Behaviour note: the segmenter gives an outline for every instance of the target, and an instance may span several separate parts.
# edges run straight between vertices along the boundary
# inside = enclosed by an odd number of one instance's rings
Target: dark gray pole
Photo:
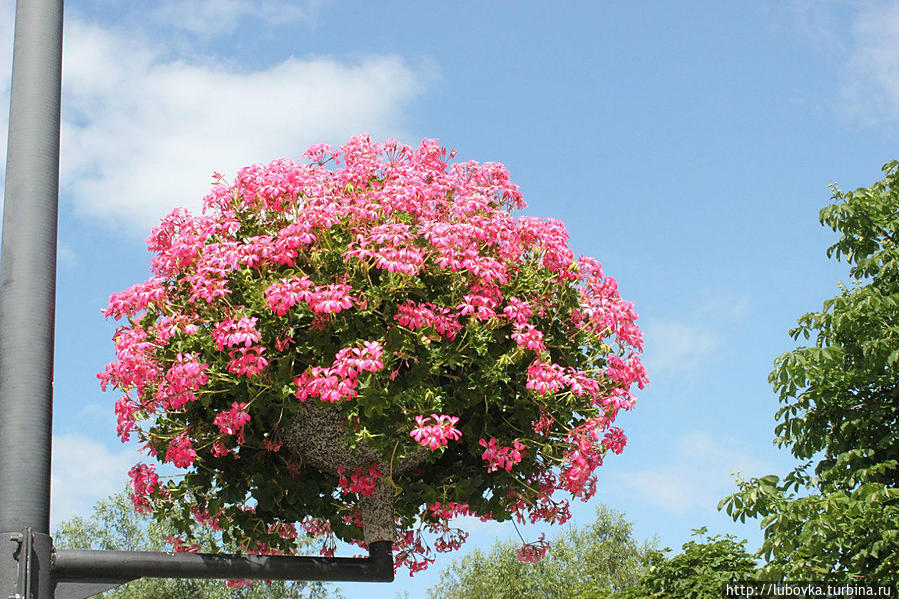
[[[369,548],[370,556],[366,558],[267,556],[220,554],[207,554],[122,551],[63,550],[57,552],[54,567],[54,576],[60,583],[82,580],[94,582],[124,582],[144,577],[169,578],[243,578],[259,580],[353,581],[388,582],[394,581],[392,546],[391,542],[373,542]]]
[[[15,33],[0,270],[0,536],[0,597],[31,594],[36,599],[52,598],[49,580],[49,515],[57,223],[63,0],[18,0],[16,8]],[[18,567],[30,560],[33,574],[30,580],[18,580]],[[24,534],[27,528],[33,533],[33,543],[13,541],[11,535]],[[20,555],[28,546],[30,555]]]

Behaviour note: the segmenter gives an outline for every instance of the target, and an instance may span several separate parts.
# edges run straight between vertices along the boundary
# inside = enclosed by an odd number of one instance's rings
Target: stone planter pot
[[[385,456],[363,443],[352,449],[347,441],[344,420],[338,406],[316,400],[308,400],[300,405],[292,419],[281,431],[281,437],[285,447],[300,461],[324,472],[336,475],[341,466],[350,473],[359,467],[366,471],[374,464],[378,464],[383,472],[384,466],[390,462],[390,456]],[[388,472],[384,472],[385,476],[380,477],[372,494],[361,496],[359,508],[362,516],[364,540],[367,544],[379,541],[395,542],[396,536],[394,501],[395,493],[394,487],[386,480]],[[427,455],[427,449],[421,448],[412,455],[396,460],[393,466],[392,476],[396,477],[423,463]]]

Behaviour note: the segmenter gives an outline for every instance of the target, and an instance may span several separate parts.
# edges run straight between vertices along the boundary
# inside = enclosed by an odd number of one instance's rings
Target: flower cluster
[[[480,458],[487,462],[487,471],[492,472],[502,469],[507,470],[511,470],[513,466],[521,462],[526,446],[522,443],[518,441],[514,441],[512,446],[499,446],[496,439],[492,439],[488,442],[482,438],[478,443],[485,448]]]
[[[197,454],[192,444],[191,440],[185,432],[176,436],[168,445],[165,455],[164,461],[169,462],[180,468],[187,468],[196,460]]]
[[[304,402],[310,397],[316,397],[326,402],[334,403],[344,399],[351,399],[357,396],[358,376],[363,372],[377,372],[384,367],[382,360],[383,348],[379,342],[365,341],[361,347],[356,346],[344,348],[337,353],[331,367],[312,367],[293,380],[296,386],[295,397]]]
[[[527,349],[533,350],[539,353],[545,351],[546,348],[543,342],[543,334],[535,326],[528,324],[516,324],[512,333],[511,338],[515,340],[518,345]]]
[[[157,388],[156,397],[172,410],[177,410],[183,407],[187,403],[196,399],[195,392],[208,382],[207,370],[210,365],[200,362],[195,355],[176,354],[175,363],[166,371],[165,380]]]
[[[179,538],[170,535],[165,537],[165,540],[172,546],[174,553],[198,553],[200,550],[200,546],[195,543],[188,543]]]
[[[448,520],[454,517],[463,516],[471,516],[478,517],[485,521],[491,518],[488,516],[479,516],[471,510],[469,505],[450,501],[445,504],[437,501],[427,506],[431,515],[444,520]]]
[[[446,307],[442,308],[428,302],[420,303],[408,301],[398,307],[398,313],[393,317],[400,325],[413,329],[431,328],[439,334],[451,340],[455,339],[458,332],[462,327],[452,309]]]
[[[248,552],[291,553],[296,547],[296,530],[321,538],[323,554],[333,553],[337,539],[365,545],[373,512],[362,513],[383,496],[394,502],[396,563],[415,573],[433,562],[436,553],[457,548],[467,536],[448,524],[457,516],[558,524],[570,518],[567,496],[587,499],[595,492],[596,470],[606,457],[622,452],[627,439],[615,419],[635,404],[633,392],[648,383],[640,358],[644,345],[635,312],[597,260],[572,253],[561,221],[513,214],[526,204],[506,169],[497,162],[452,161],[455,154],[429,139],[414,147],[357,136],[338,148],[316,144],[302,158],[243,167],[230,182],[217,174],[200,216],[179,208],[169,213],[147,238],[152,273],[148,280],[112,295],[104,313],[120,325],[113,337],[115,357],[98,376],[102,389],[116,388],[116,429],[123,442],[135,436],[148,454],[190,474],[163,484],[148,465],[138,465],[131,472],[134,508],[219,529],[222,535],[245,540]],[[544,555],[543,539],[519,552],[526,562]],[[177,547],[192,545],[189,534]]]
[[[516,551],[519,563],[533,563],[541,560],[544,556],[549,547],[549,542],[545,540],[545,534],[541,534],[540,538],[535,543],[527,543],[517,550]]]
[[[215,343],[216,348],[221,351],[227,348],[238,346],[249,348],[261,340],[260,333],[256,330],[257,318],[243,316],[236,322],[232,319],[228,319],[222,322],[216,324],[210,335]]]
[[[269,308],[276,314],[282,317],[286,315],[288,311],[300,302],[309,302],[312,296],[311,289],[314,283],[306,276],[301,277],[296,276],[288,278],[282,278],[277,282],[265,289],[265,297]]]
[[[244,402],[233,402],[231,408],[220,413],[214,418],[213,422],[224,435],[233,435],[242,433],[245,424],[250,421],[251,417],[246,410],[248,404]]]
[[[370,496],[374,491],[377,485],[377,481],[382,475],[376,464],[372,464],[369,468],[366,474],[363,468],[359,467],[355,469],[348,479],[344,474],[345,468],[342,466],[338,467],[339,482],[337,486],[347,492]]]
[[[617,455],[622,453],[627,442],[627,438],[622,429],[618,427],[612,427],[604,434],[603,446]]]
[[[461,439],[462,432],[455,428],[455,424],[459,421],[459,417],[444,415],[433,414],[429,417],[416,416],[415,418],[417,425],[409,434],[422,446],[434,450],[447,445],[449,441]],[[432,420],[433,424],[425,424]]]
[[[157,492],[164,493],[165,490],[160,487],[158,476],[153,468],[144,464],[138,464],[131,468],[129,474],[131,489],[131,499],[136,511],[144,513],[152,512],[151,501],[151,495]]]

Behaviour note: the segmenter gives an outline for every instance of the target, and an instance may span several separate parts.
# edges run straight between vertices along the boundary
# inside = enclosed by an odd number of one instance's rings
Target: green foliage
[[[670,558],[665,558],[662,551],[656,551],[649,559],[650,563],[648,571],[639,584],[616,596],[620,599],[666,598],[677,599],[716,599],[721,596],[721,586],[726,582],[751,579],[756,571],[756,562],[745,548],[746,540],[736,541],[732,535],[714,535],[704,542],[689,541],[682,546],[683,552]],[[706,528],[694,530],[694,537],[705,535]]]
[[[172,528],[134,511],[126,492],[121,492],[97,503],[90,517],[77,516],[59,525],[54,535],[54,544],[58,549],[121,550],[132,551],[170,551],[166,537],[176,533]],[[114,599],[322,599],[341,596],[321,583],[286,582],[259,583],[239,589],[230,588],[221,580],[141,579],[108,592],[105,596]],[[207,530],[200,538],[201,550],[210,552],[215,546],[213,531]]]
[[[739,491],[719,504],[734,518],[761,517],[766,539],[760,551],[769,562],[762,570],[765,578],[815,577],[842,580],[889,578],[899,574],[899,407],[899,199],[899,163],[893,161],[883,167],[885,178],[870,187],[846,193],[833,187],[833,203],[821,211],[820,222],[842,235],[827,251],[827,256],[848,261],[853,281],[835,297],[825,301],[821,311],[803,315],[790,333],[794,339],[815,340],[812,346],[802,346],[777,358],[769,379],[783,406],[778,411],[775,444],[787,448],[805,463],[781,480],[773,475],[739,482]]]
[[[587,599],[604,597],[636,584],[654,550],[647,543],[639,544],[633,537],[632,525],[622,515],[601,505],[596,510],[596,521],[581,529],[571,527],[556,537],[542,560],[535,563],[519,563],[516,552],[520,544],[513,541],[497,542],[488,553],[477,550],[454,562],[442,572],[440,582],[429,590],[430,599],[463,599],[540,597],[574,599]]]

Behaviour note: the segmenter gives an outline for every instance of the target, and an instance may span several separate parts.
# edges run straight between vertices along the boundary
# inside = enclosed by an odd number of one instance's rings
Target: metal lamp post
[[[216,578],[391,582],[394,578],[391,542],[371,543],[369,558],[276,557],[245,555],[55,550],[49,532],[53,362],[54,340],[63,0],[18,0],[16,14],[0,272],[0,599],[81,599],[141,577]]]
[[[37,598],[51,597],[51,542],[49,534],[50,461],[55,303],[61,67],[63,0],[25,0],[17,2],[6,175],[0,278],[0,549],[3,553],[0,563],[0,597]]]

